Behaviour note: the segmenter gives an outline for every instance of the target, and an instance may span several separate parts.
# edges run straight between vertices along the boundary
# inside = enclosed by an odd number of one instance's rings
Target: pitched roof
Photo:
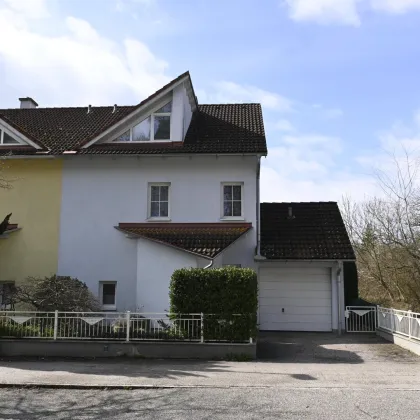
[[[337,203],[333,202],[309,202],[305,203],[261,203],[261,255],[268,259],[307,260],[323,260],[327,259],[348,260],[354,260],[355,256]],[[292,217],[289,217],[289,208],[291,208]]]
[[[188,252],[210,259],[214,258],[253,227],[251,223],[174,223],[167,224],[157,223],[120,223],[117,229],[134,236],[144,238],[175,247]]]
[[[157,154],[190,153],[251,153],[266,154],[267,150],[261,106],[257,104],[199,105],[194,114],[184,142],[153,143],[100,144],[82,148],[87,143],[129,115],[190,74],[186,72],[135,106],[117,106],[115,113],[113,106],[91,107],[91,112],[87,113],[87,107],[13,109],[0,109],[0,119],[2,119],[53,155],[60,155],[67,151],[76,151],[80,154]],[[3,145],[0,149],[0,154],[23,155],[37,154],[33,147],[11,146],[6,149]]]

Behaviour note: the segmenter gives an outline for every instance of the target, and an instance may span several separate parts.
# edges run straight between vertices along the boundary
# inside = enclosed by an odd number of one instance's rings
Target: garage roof
[[[261,203],[261,255],[267,259],[280,260],[355,260],[355,255],[338,206],[336,202],[300,202],[296,203]]]

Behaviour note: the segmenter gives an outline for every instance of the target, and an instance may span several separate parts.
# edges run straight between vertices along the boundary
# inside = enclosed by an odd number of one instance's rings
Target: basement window
[[[116,310],[116,290],[117,282],[109,281],[100,282],[100,300],[103,310]]]

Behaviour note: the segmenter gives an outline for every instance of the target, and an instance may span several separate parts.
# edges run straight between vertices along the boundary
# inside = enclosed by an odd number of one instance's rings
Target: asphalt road
[[[377,419],[386,420],[419,420],[420,391],[398,390],[369,390],[318,388],[297,388],[288,390],[271,387],[267,388],[224,389],[218,388],[127,390],[78,390],[26,389],[0,389],[0,420],[77,419],[147,419],[195,420],[234,419],[283,419],[304,420],[308,419],[361,420]]]

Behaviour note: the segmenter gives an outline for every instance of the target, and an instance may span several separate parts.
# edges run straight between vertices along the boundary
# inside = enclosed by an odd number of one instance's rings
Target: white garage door
[[[332,331],[331,272],[329,268],[314,268],[260,268],[259,287],[259,318],[260,330],[275,331]]]

